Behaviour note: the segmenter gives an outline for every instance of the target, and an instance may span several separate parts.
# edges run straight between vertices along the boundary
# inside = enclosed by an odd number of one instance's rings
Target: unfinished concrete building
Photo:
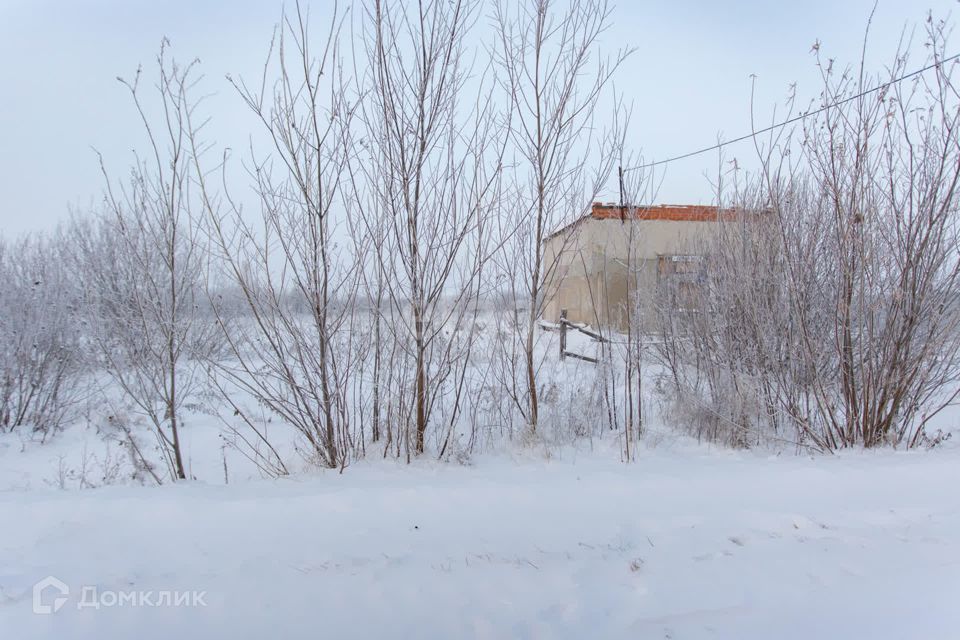
[[[652,327],[655,302],[669,296],[667,303],[682,309],[685,298],[694,293],[704,273],[703,249],[718,221],[729,217],[729,212],[709,206],[664,205],[635,207],[595,203],[590,213],[554,233],[546,240],[545,263],[550,269],[546,279],[544,320],[557,322],[563,309],[570,321],[622,329],[632,320],[642,331]]]

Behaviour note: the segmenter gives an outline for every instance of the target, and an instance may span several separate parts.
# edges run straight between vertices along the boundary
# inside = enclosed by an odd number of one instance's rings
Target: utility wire
[[[731,140],[725,141],[697,150],[673,157],[625,168],[621,171],[625,172],[648,168],[684,159],[722,148],[722,147],[750,139],[756,136],[799,121],[827,110],[889,87],[942,65],[960,58],[960,52],[934,63],[857,94],[794,117],[777,124],[772,125],[743,136]]]

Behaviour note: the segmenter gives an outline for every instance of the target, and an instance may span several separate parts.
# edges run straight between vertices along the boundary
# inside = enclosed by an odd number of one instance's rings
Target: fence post
[[[565,359],[566,354],[566,350],[567,314],[567,309],[561,309],[560,314],[560,338],[559,342],[560,356],[561,361]]]

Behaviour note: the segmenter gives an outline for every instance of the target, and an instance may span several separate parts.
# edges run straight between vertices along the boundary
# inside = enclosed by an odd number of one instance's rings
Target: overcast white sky
[[[253,77],[258,73],[282,2],[275,0],[0,0],[0,234],[8,238],[26,231],[50,228],[66,216],[70,204],[83,207],[98,198],[103,186],[92,146],[102,151],[112,167],[125,167],[140,136],[132,106],[115,76],[131,76],[139,63],[151,64],[162,36],[170,37],[177,59],[201,58],[206,79],[205,90],[216,93],[207,105],[215,119],[212,132],[217,144],[241,148],[253,127],[248,114],[224,79],[225,74]],[[751,0],[620,0],[615,10],[615,26],[604,36],[604,47],[637,46],[637,51],[616,78],[617,87],[634,106],[629,142],[653,160],[679,154],[713,143],[720,133],[730,139],[749,131],[750,75],[756,74],[760,112],[767,115],[786,96],[788,83],[798,81],[800,97],[814,98],[818,89],[810,46],[819,38],[827,55],[850,63],[858,60],[864,27],[874,0],[808,0],[797,2]],[[904,25],[921,22],[929,9],[942,18],[951,15],[957,0],[879,0],[867,59],[878,70],[890,59]],[[669,165],[657,200],[661,202],[690,203],[710,202],[711,188],[703,173],[716,167],[716,155],[709,154]],[[310,4],[318,27],[333,3],[315,0]],[[729,149],[728,156],[751,156],[749,144]]]

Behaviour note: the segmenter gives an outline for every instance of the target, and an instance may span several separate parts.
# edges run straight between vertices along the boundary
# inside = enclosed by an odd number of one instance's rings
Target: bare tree
[[[297,429],[308,443],[308,453],[326,468],[345,467],[356,443],[352,420],[358,409],[353,403],[358,364],[365,352],[356,311],[360,256],[349,253],[349,243],[337,239],[337,215],[342,221],[341,186],[350,149],[352,105],[348,102],[339,50],[340,17],[335,7],[326,39],[316,56],[311,49],[308,16],[297,3],[295,16],[284,15],[266,62],[261,86],[253,89],[241,80],[232,82],[268,136],[271,150],[262,157],[254,155],[249,169],[259,198],[261,218],[259,228],[248,224],[237,205],[219,198],[197,167],[215,245],[229,281],[241,290],[249,321],[233,323],[227,315],[218,318],[234,358],[217,366],[219,373],[234,386],[244,390]],[[238,405],[235,409],[256,432],[258,442],[270,443]]]
[[[205,304],[201,293],[207,260],[199,232],[197,202],[191,191],[195,176],[190,141],[195,132],[188,123],[198,103],[189,96],[195,82],[195,62],[182,67],[168,56],[169,43],[164,39],[157,60],[157,105],[148,105],[143,99],[140,68],[132,81],[119,80],[127,88],[143,124],[147,142],[147,154],[137,157],[125,182],[112,180],[101,157],[101,166],[106,184],[104,206],[95,225],[89,228],[81,248],[93,336],[107,373],[127,397],[150,421],[171,480],[188,478],[181,441],[182,415],[189,402],[195,402],[204,380],[203,362],[217,349],[212,323],[204,322]],[[151,118],[150,109],[156,108],[159,115]]]
[[[928,71],[901,82],[911,59],[904,44],[884,77],[870,77],[862,60],[858,68],[838,71],[833,61],[822,62],[816,49],[823,85],[820,103],[809,110],[797,129],[773,128],[769,138],[756,140],[763,171],[734,185],[732,204],[747,214],[721,228],[709,251],[708,276],[695,314],[664,319],[664,359],[685,402],[705,409],[713,432],[742,447],[769,437],[823,450],[890,444],[910,447],[939,440],[925,428],[960,392],[960,311],[957,186],[960,181],[960,103],[952,76],[953,67],[943,63],[946,42],[943,25],[929,20],[927,29]]]
[[[67,263],[62,238],[28,237],[12,243],[0,241],[0,334],[0,431],[26,426],[44,433],[64,426],[75,414],[83,387],[82,324],[79,309],[79,282]]]
[[[424,453],[428,425],[437,421],[434,409],[446,402],[443,424],[454,424],[462,409],[462,384],[473,343],[471,319],[476,315],[484,265],[488,262],[491,233],[488,222],[493,207],[498,203],[502,138],[483,73],[474,100],[464,99],[471,69],[465,53],[465,37],[476,19],[479,3],[473,0],[421,1],[406,7],[397,2],[372,0],[365,5],[364,47],[369,69],[364,83],[362,111],[365,127],[364,150],[354,182],[363,185],[354,201],[356,228],[382,248],[373,254],[377,261],[372,278],[379,328],[387,330],[398,351],[397,370],[410,375],[390,374],[390,401],[396,398],[403,439],[395,442],[409,453]]]
[[[498,76],[509,101],[512,116],[511,141],[516,160],[515,181],[511,194],[515,201],[505,232],[511,237],[500,256],[502,272],[508,274],[507,285],[518,316],[513,324],[511,340],[504,347],[505,370],[500,379],[533,433],[540,422],[538,375],[544,354],[538,353],[536,323],[564,275],[563,250],[547,254],[545,244],[546,237],[568,222],[584,216],[612,170],[619,136],[612,129],[595,138],[594,117],[604,89],[630,51],[620,50],[611,60],[598,56],[598,39],[610,24],[612,8],[606,0],[575,0],[559,10],[553,0],[534,0],[517,3],[497,2],[494,17],[497,41],[494,52]],[[575,227],[561,232],[569,244],[575,237]]]
[[[644,408],[644,355],[649,336],[655,324],[648,301],[656,286],[650,277],[650,265],[641,257],[645,239],[642,234],[639,203],[654,202],[658,183],[652,170],[641,168],[626,172],[624,168],[638,165],[624,152],[625,142],[620,148],[618,174],[618,183],[622,242],[618,242],[612,255],[621,255],[615,266],[622,283],[625,294],[615,309],[606,309],[606,317],[616,319],[623,333],[607,348],[610,365],[623,363],[623,455],[625,462],[635,459],[637,446],[643,432],[646,415]],[[611,396],[617,391],[616,378],[611,376]],[[612,297],[605,294],[602,299],[608,302]],[[609,278],[605,273],[602,282],[607,283]]]
[[[804,372],[787,359],[794,349],[790,306],[784,281],[783,254],[776,229],[765,206],[766,196],[755,180],[743,185],[736,184],[720,201],[723,213],[715,220],[711,234],[690,245],[688,251],[702,258],[694,287],[668,277],[656,284],[654,355],[667,373],[658,382],[659,387],[670,389],[674,403],[669,412],[698,438],[720,441],[739,447],[751,446],[767,440],[800,445],[789,421],[784,421],[782,403],[796,403]],[[721,181],[717,180],[720,192],[725,193]]]
[[[804,121],[797,144],[801,169],[810,177],[800,182],[777,157],[783,146],[760,148],[771,204],[780,228],[802,355],[811,374],[816,417],[803,431],[823,448],[891,443],[913,446],[922,441],[926,423],[957,396],[960,377],[960,310],[957,303],[960,266],[957,231],[958,185],[960,178],[960,103],[952,77],[953,65],[944,65],[946,39],[943,25],[929,19],[926,32],[930,74],[905,83],[894,81],[907,70],[909,55],[899,50],[879,92],[864,92],[880,79],[870,79],[861,60],[858,71],[836,72],[833,62],[817,61],[823,73],[823,111]],[[794,211],[802,210],[803,237],[797,235]],[[821,304],[809,309],[810,298]]]

